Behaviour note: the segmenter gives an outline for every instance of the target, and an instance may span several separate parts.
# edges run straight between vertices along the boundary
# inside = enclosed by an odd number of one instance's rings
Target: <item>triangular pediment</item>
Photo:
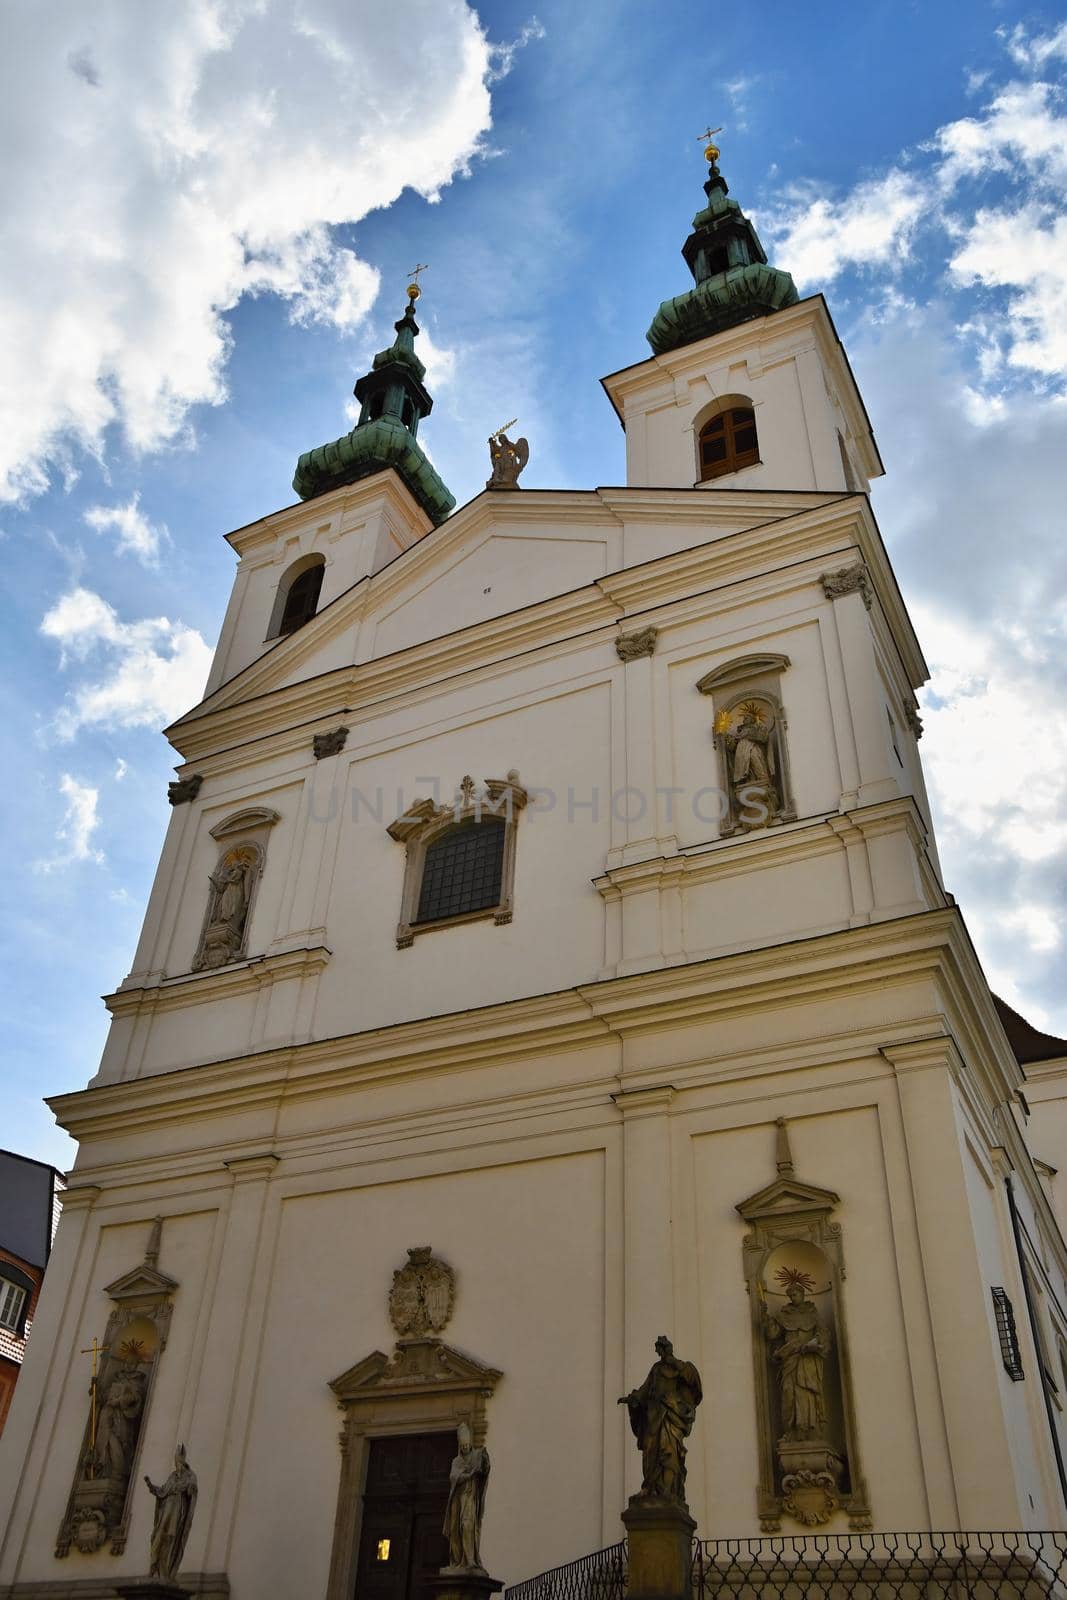
[[[452,1392],[474,1391],[489,1394],[503,1375],[500,1371],[437,1339],[399,1340],[392,1358],[379,1351],[372,1352],[329,1384],[340,1404],[346,1405],[369,1398],[429,1391]]]
[[[374,635],[368,661],[385,660],[416,645],[466,632],[586,592],[593,607],[604,606],[608,620],[614,614],[597,588],[603,578],[717,543],[724,535],[776,524],[841,498],[816,493],[747,494],[721,491],[715,499],[693,490],[606,489],[591,491],[521,491],[480,495],[381,569],[339,595],[297,631],[277,641],[173,724],[174,732],[207,715],[307,682],[351,672],[366,629]]]
[[[810,1214],[826,1214],[840,1203],[840,1196],[831,1190],[804,1183],[791,1176],[781,1176],[738,1205],[736,1209],[747,1222],[754,1222],[783,1215]]]
[[[171,1294],[179,1287],[178,1282],[166,1274],[146,1263],[127,1272],[105,1287],[105,1293],[114,1300],[121,1301],[145,1298],[161,1298]]]

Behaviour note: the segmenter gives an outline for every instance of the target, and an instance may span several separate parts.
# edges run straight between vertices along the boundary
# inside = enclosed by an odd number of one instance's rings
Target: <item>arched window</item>
[[[321,555],[311,555],[294,564],[282,578],[278,586],[273,615],[267,638],[289,635],[302,626],[316,613],[326,563]]]
[[[701,428],[698,443],[699,477],[702,482],[759,463],[758,443],[754,413],[751,407],[741,406],[724,410],[711,417]]]
[[[479,819],[467,819],[450,828],[426,847],[415,923],[421,923],[459,916],[497,906],[501,900],[506,826],[503,818],[483,816]]]

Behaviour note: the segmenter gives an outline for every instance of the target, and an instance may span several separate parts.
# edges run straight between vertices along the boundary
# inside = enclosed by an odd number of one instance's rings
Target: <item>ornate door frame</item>
[[[503,1374],[431,1336],[398,1339],[392,1358],[376,1350],[329,1384],[345,1417],[340,1434],[341,1468],[332,1553],[326,1600],[352,1600],[358,1559],[369,1439],[402,1434],[455,1431],[462,1421],[469,1425],[475,1446],[484,1445],[487,1431],[487,1402]]]

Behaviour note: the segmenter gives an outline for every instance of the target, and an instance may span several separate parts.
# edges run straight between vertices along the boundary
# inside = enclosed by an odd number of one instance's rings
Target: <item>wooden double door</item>
[[[442,1530],[447,1499],[450,1467],[458,1448],[456,1435],[453,1431],[370,1439],[354,1600],[431,1600],[427,1583],[448,1562],[448,1546]]]

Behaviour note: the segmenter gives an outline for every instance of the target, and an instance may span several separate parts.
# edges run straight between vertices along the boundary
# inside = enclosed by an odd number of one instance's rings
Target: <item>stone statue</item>
[[[501,489],[517,489],[519,476],[527,463],[529,456],[528,441],[522,436],[513,443],[502,429],[489,438],[492,475],[486,483],[486,488]]]
[[[831,1349],[828,1333],[820,1323],[814,1302],[806,1298],[803,1285],[793,1280],[787,1287],[787,1305],[777,1312],[766,1311],[766,1325],[769,1338],[779,1341],[772,1348],[772,1359],[778,1367],[784,1436],[789,1439],[809,1438],[820,1433],[827,1421],[823,1375],[825,1358]]]
[[[459,1450],[451,1465],[448,1496],[443,1531],[449,1543],[449,1565],[442,1570],[446,1572],[484,1572],[480,1559],[479,1544],[490,1465],[488,1454],[484,1448],[474,1446],[471,1431],[467,1423],[461,1422],[457,1430]]]
[[[94,1456],[96,1470],[104,1477],[126,1480],[130,1475],[141,1414],[144,1407],[146,1380],[137,1360],[125,1361],[109,1385],[98,1414]]]
[[[675,1357],[671,1340],[661,1335],[654,1344],[658,1358],[641,1387],[618,1401],[627,1406],[632,1430],[642,1452],[643,1476],[641,1497],[685,1503],[685,1441],[692,1429],[697,1407],[702,1401],[701,1379],[695,1366]]]
[[[146,1474],[144,1481],[157,1501],[150,1547],[150,1575],[173,1581],[185,1550],[197,1497],[197,1477],[188,1464],[184,1444],[178,1448],[174,1458],[174,1469],[161,1486],[156,1486]]]
[[[771,730],[752,713],[746,710],[736,730],[727,736],[727,744],[733,758],[731,770],[734,783],[738,786],[747,783],[770,786],[774,773],[774,754],[770,742]]]
[[[715,732],[723,738],[727,757],[726,766],[736,814],[741,828],[761,827],[776,817],[783,806],[777,768],[775,720],[769,709],[757,702],[747,702],[738,707],[736,726],[730,727],[730,714],[724,712]]]
[[[201,949],[196,965],[198,969],[219,967],[237,958],[242,950],[250,900],[251,880],[254,863],[248,848],[228,853],[210,879],[212,898],[207,925],[203,937]]]

